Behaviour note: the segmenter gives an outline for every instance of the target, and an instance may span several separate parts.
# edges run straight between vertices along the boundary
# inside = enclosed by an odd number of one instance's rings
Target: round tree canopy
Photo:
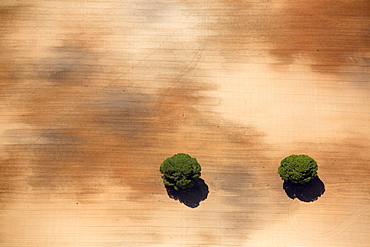
[[[278,172],[281,178],[286,181],[290,181],[296,183],[304,184],[317,176],[317,172],[318,168],[316,161],[310,157],[306,155],[292,155],[283,159],[279,168],[278,167]]]
[[[193,158],[187,154],[179,153],[165,160],[160,167],[160,171],[163,175],[162,177],[164,185],[172,187],[176,190],[189,188],[194,185],[194,179],[200,177],[201,166],[200,165],[195,158]]]

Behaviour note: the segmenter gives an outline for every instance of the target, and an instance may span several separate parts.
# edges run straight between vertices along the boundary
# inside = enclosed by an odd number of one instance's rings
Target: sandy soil
[[[1,0],[0,9],[0,246],[13,246],[229,246],[367,246],[370,241],[370,121],[369,44],[370,2],[366,0],[351,1],[228,0],[173,0],[45,1]],[[169,198],[160,178],[159,166],[164,159],[178,152],[185,152],[197,158],[203,169],[202,176],[209,189],[208,197],[195,209]],[[277,171],[280,160],[291,154],[308,154],[319,163],[319,176],[325,186],[325,193],[315,201],[307,203],[287,197]]]

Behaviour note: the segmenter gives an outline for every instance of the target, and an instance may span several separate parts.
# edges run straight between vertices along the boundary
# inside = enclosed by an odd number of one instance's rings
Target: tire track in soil
[[[341,223],[336,227],[328,232],[320,233],[314,235],[310,234],[301,227],[298,222],[295,216],[295,213],[296,209],[301,202],[299,200],[295,199],[294,199],[290,205],[289,210],[289,219],[292,226],[295,230],[303,236],[310,239],[315,240],[327,240],[337,236],[344,231],[350,226],[354,223],[355,223],[358,218],[369,211],[370,211],[370,207],[368,206],[364,206],[356,210]]]
[[[167,43],[170,38],[174,36],[174,34],[180,30],[181,27],[182,29],[182,25],[181,25],[178,27],[168,35],[165,39],[159,46],[148,53],[144,58],[144,59],[139,60],[136,64],[133,65],[129,68],[123,73],[118,77],[116,79],[112,80],[112,82],[106,85],[103,89],[113,85],[114,83],[118,81],[125,75],[129,73],[134,69],[136,68],[141,64],[146,61],[155,53],[160,49],[162,48],[165,43]],[[188,14],[185,18],[182,23],[183,23],[189,19],[193,14],[195,12],[199,9],[197,8],[196,8]]]
[[[189,63],[173,80],[168,83],[165,90],[161,93],[159,97],[156,101],[155,103],[151,115],[154,117],[158,111],[161,103],[171,90],[173,85],[181,80],[185,75],[193,70],[199,62],[207,46],[207,42],[206,38],[208,31],[208,22],[210,15],[210,10],[209,6],[211,1],[207,1],[204,5],[203,10],[204,8],[204,12],[202,22],[200,38],[201,42],[193,58]]]
[[[153,99],[152,103],[153,110],[146,112],[143,117],[138,113],[134,113],[129,110],[131,117],[137,121],[128,128],[132,134],[142,130],[149,131],[150,127],[142,126],[144,122],[156,122],[156,114],[163,116],[161,106],[161,102],[168,96],[172,89],[176,89],[176,86],[172,86],[181,80],[185,75],[193,70],[199,62],[207,45],[205,37],[207,31],[210,1],[192,6],[189,14],[185,16],[176,28],[153,50],[149,51],[145,59],[138,61],[121,74],[111,81],[90,92],[90,97],[98,96],[101,92],[109,87],[113,87],[121,82],[121,78],[130,73],[134,73],[135,68],[141,68],[141,64],[155,55],[160,52],[161,48],[170,42],[171,37],[185,25],[187,19],[195,15],[199,15],[201,19],[195,24],[200,26],[199,38],[194,45],[194,55],[185,60],[182,68],[174,74],[172,80],[170,79],[165,91],[161,91],[155,96],[160,98],[158,100]],[[37,160],[41,163],[47,160],[48,165],[37,166],[30,173],[33,178],[32,186],[57,186],[60,179],[64,185],[76,186],[74,180],[64,181],[69,178],[63,175],[67,172],[68,168],[59,166],[60,163],[71,162],[71,168],[76,169],[84,165],[83,156],[89,151],[87,144],[79,144],[78,150],[72,145],[65,145],[61,150],[53,145],[49,149],[43,148],[41,150],[39,145],[43,145],[43,137],[47,137],[49,134],[59,130],[58,125],[46,125],[41,134],[36,133],[30,141],[30,144],[24,147],[23,152],[32,152],[36,148],[35,155]],[[64,122],[64,117],[75,112],[80,112],[84,117],[85,126],[82,128],[76,125],[74,126],[75,130],[71,130],[70,134],[74,135],[77,129],[80,133],[77,135],[81,138],[91,138],[84,132],[101,125],[95,123],[87,114],[80,110],[86,108],[86,112],[89,112],[89,101],[80,101],[78,104],[74,105],[60,115],[53,116],[53,122]],[[110,141],[108,145],[104,145],[101,150],[94,150],[102,157],[113,160],[112,153],[116,152],[122,146],[113,144],[118,140],[109,135]],[[59,178],[54,177],[52,182],[46,175],[46,170],[57,169]],[[86,174],[89,175],[93,169],[98,170],[99,166],[95,168],[92,167],[86,170]],[[90,186],[86,186],[85,190],[90,193],[94,188]],[[101,119],[104,114],[101,116],[95,114],[95,119]],[[122,113],[113,111],[109,114],[120,114]],[[69,153],[69,155],[63,155],[63,151]],[[116,168],[112,168],[113,173],[116,172]],[[140,104],[146,104],[144,99]],[[115,119],[120,119],[120,115]],[[101,184],[97,188],[101,189]],[[57,154],[61,153],[60,158]],[[81,93],[85,93],[83,89]],[[82,185],[78,187],[84,188]]]
[[[152,107],[156,105],[160,105],[160,103],[170,91],[172,85],[180,80],[188,73],[194,69],[200,60],[206,47],[205,37],[207,30],[207,25],[210,0],[191,6],[188,13],[178,22],[176,27],[159,43],[157,47],[152,50],[148,51],[144,59],[136,60],[134,64],[123,71],[110,81],[105,84],[99,86],[99,88],[88,92],[91,98],[98,96],[103,91],[110,87],[119,86],[122,78],[131,73],[135,73],[135,69],[140,67],[144,62],[160,52],[161,49],[171,42],[171,37],[181,30],[187,22],[187,20],[193,16],[199,15],[202,19],[195,25],[201,25],[200,32],[199,42],[195,43],[194,48],[195,54],[184,61],[183,68],[177,72],[167,86],[168,90],[164,93],[160,91],[157,101],[152,102]],[[33,177],[40,176],[42,177],[35,180],[41,180],[44,187],[47,183],[44,178],[45,173],[44,169],[57,169],[61,170],[60,174],[61,178],[67,168],[60,168],[56,164],[62,160],[66,163],[67,155],[49,157],[49,152],[56,152],[57,148],[46,149],[44,148],[40,149],[43,145],[43,138],[60,129],[57,125],[50,125],[48,124],[35,133],[29,141],[29,143],[22,148],[22,153],[29,153],[29,156],[35,155],[35,159],[48,159],[48,162],[55,162],[54,167],[50,164],[44,167],[36,168],[42,170],[40,175],[34,169],[28,173]],[[84,114],[80,109],[89,108],[89,101],[82,100],[68,109],[62,111],[64,113],[53,116],[53,122],[65,122],[64,118],[76,112]],[[69,156],[76,156],[73,161],[75,163],[83,163],[80,156],[84,155],[86,146],[79,146],[78,153],[73,146],[68,145],[62,150],[58,149],[58,153],[66,149],[70,153],[74,153]],[[155,115],[162,109],[154,109],[145,114],[148,122],[151,118],[155,119]],[[107,147],[98,153],[101,157],[108,153],[113,151]],[[141,124],[135,125],[130,128],[133,132],[140,129]],[[52,88],[52,91],[63,87],[63,83]],[[82,135],[84,135],[83,130],[78,126],[74,126],[75,129],[82,131]],[[84,88],[78,93],[85,94],[86,90]],[[92,123],[92,119],[84,120],[89,121]],[[89,56],[95,54],[86,54]],[[75,65],[72,63],[71,68]],[[137,119],[140,117],[135,115]],[[67,130],[66,134],[70,133]],[[37,16],[39,13],[35,13]],[[45,100],[49,100],[47,97]],[[56,184],[54,181],[52,184]]]
[[[174,83],[179,81],[185,74],[193,70],[200,59],[206,46],[204,30],[204,26],[207,26],[203,18],[202,25],[201,37],[202,43],[198,49],[196,54],[190,63],[180,72],[178,76],[168,84],[167,89],[161,96],[154,105],[155,105],[152,111],[154,115],[156,111],[156,107],[162,100],[166,96],[168,91],[170,90],[170,86]],[[167,43],[170,38],[178,31],[180,30],[183,25],[179,24],[181,25],[178,27],[167,36],[164,41],[161,42],[160,45],[151,51],[142,59],[138,61],[130,67],[124,72],[115,79],[114,79],[109,83],[100,89],[95,91],[95,96],[99,94],[103,90],[114,85],[116,83],[124,76],[128,74],[133,70],[149,59],[152,56]],[[48,129],[38,136],[35,141],[34,141],[29,145],[34,145],[38,143],[44,136],[50,133],[54,129],[53,127]],[[182,22],[182,24],[192,16],[195,12],[199,10],[199,8],[196,8],[189,13]],[[78,108],[82,108],[86,104],[82,103],[82,104],[75,107],[65,114],[69,114],[73,112]],[[206,10],[205,17],[209,17],[208,10],[209,1],[206,2],[204,10]],[[64,116],[62,114],[60,120],[62,120]],[[71,67],[75,66],[73,64]]]

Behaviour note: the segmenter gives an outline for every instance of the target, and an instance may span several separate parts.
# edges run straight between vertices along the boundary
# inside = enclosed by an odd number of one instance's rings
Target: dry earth
[[[370,90],[370,4],[368,0],[311,1],[295,0],[150,0],[64,0],[1,0],[0,9],[0,245],[8,247],[81,246],[295,246],[367,246],[370,241]],[[202,177],[209,188],[209,196],[194,209],[169,198],[163,186],[158,169],[164,159],[178,152],[185,152],[198,159],[203,169]],[[309,154],[319,163],[319,177],[325,185],[325,192],[318,200],[309,203],[291,199],[286,195],[277,172],[280,160],[289,154]]]

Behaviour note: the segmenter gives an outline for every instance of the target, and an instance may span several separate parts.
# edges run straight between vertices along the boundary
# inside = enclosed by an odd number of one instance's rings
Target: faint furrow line
[[[307,235],[305,231],[300,227],[295,217],[295,215],[294,213],[299,202],[297,199],[293,199],[292,203],[290,204],[289,211],[289,217],[291,224],[295,230],[301,234],[303,236],[312,239],[311,236]]]
[[[364,206],[358,209],[345,219],[343,222],[333,229],[327,232],[315,234],[315,236],[308,234],[307,233],[299,224],[294,214],[297,207],[299,203],[299,201],[295,199],[291,204],[289,208],[289,217],[291,224],[295,230],[301,234],[301,235],[310,239],[317,240],[329,239],[334,237],[338,235],[348,228],[350,226],[361,216],[367,212],[370,211],[370,207],[368,206]]]
[[[162,48],[164,44],[166,44],[171,37],[183,26],[181,25],[180,25],[167,36],[164,41],[162,41],[160,45],[151,51],[142,59],[138,61],[120,75],[104,86],[101,87],[101,90],[97,90],[94,95],[97,95],[103,90],[113,85],[120,80],[124,76],[129,73],[136,68],[146,61],[155,53]],[[31,145],[33,145],[37,143],[40,139],[56,128],[54,127],[50,127],[52,128],[49,128],[37,137],[36,140],[31,143]],[[193,10],[185,17],[185,18],[182,23],[185,23],[193,14],[195,12],[199,9],[197,8]],[[77,106],[66,113],[69,114],[74,111],[79,107],[83,107],[84,104]],[[62,115],[59,120],[62,121],[63,117]],[[199,57],[198,62],[200,58],[201,57]],[[73,64],[72,67],[74,66]]]
[[[342,232],[355,222],[360,216],[364,214],[368,211],[370,210],[370,207],[366,206],[365,206],[358,209],[353,213],[343,222],[338,226],[332,230],[328,232],[321,235],[323,237],[327,239],[331,238],[335,236],[336,236]]]
[[[152,113],[153,117],[155,115],[154,113],[158,111],[158,108],[160,104],[163,100],[168,94],[168,93],[172,88],[171,86],[177,82],[179,82],[184,76],[192,71],[196,66],[199,62],[207,46],[207,42],[206,39],[208,32],[208,22],[210,14],[210,9],[209,7],[210,1],[206,1],[204,8],[203,6],[204,12],[203,17],[201,25],[201,32],[200,36],[201,42],[198,49],[196,50],[196,54],[187,66],[172,80],[168,83],[165,90],[159,97],[156,101],[153,108]]]
[[[348,198],[353,197],[357,197],[360,192],[363,195],[361,196],[367,197],[369,194],[369,190],[365,188],[363,191],[357,191],[355,195],[349,191],[348,190],[349,185],[353,186],[355,187],[360,185],[357,183],[348,183],[344,184],[335,184],[331,190],[332,192],[341,197],[345,197]]]
[[[181,29],[182,25],[181,25],[174,30],[162,41],[160,45],[147,54],[144,58],[140,60],[129,68],[118,77],[111,82],[105,86],[104,85],[103,89],[108,87],[110,86],[121,79],[123,76],[129,73],[145,61],[147,61],[149,57],[150,57],[159,50],[163,47],[163,45],[167,43],[170,38],[174,36],[175,33]],[[182,23],[184,23],[192,16],[194,12],[198,10],[198,8],[196,8],[189,13],[183,21]]]

